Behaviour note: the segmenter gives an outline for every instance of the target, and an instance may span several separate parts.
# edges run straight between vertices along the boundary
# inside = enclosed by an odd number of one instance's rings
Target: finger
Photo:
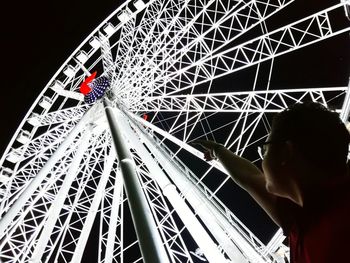
[[[199,145],[206,149],[212,148],[210,146],[210,141],[200,139],[198,140],[197,140],[191,143],[194,145]]]
[[[207,161],[211,161],[216,159],[212,154],[212,152],[211,151],[207,151],[205,152],[204,153],[204,159]]]
[[[206,161],[210,161],[211,159],[210,153],[208,151],[204,153],[204,158]]]
[[[196,140],[190,143],[190,144],[195,145],[202,145],[203,141],[205,144],[206,141],[201,139],[197,139],[199,140]]]

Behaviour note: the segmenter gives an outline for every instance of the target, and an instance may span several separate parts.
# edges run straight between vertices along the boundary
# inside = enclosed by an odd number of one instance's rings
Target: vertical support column
[[[169,262],[167,255],[161,240],[154,221],[152,217],[151,211],[148,205],[136,173],[134,162],[131,157],[129,151],[123,142],[123,138],[116,118],[114,114],[114,110],[108,101],[105,98],[104,103],[105,110],[111,133],[115,146],[118,160],[121,170],[132,217],[139,243],[142,255],[145,263],[162,263]]]
[[[350,19],[350,4],[345,2],[347,1],[345,0],[340,0],[340,2],[344,3],[344,8],[345,16],[346,16],[349,21]]]
[[[165,170],[167,174],[171,175],[171,178],[175,185],[185,197],[191,205],[214,237],[233,262],[246,262],[250,260],[254,262],[265,262],[265,259],[255,250],[253,246],[242,233],[238,226],[233,226],[221,212],[217,208],[212,202],[207,199],[203,192],[198,189],[187,177],[181,169],[162,152],[153,140],[140,129],[144,144],[145,144]],[[152,124],[145,122],[141,122],[146,126],[153,128]],[[133,115],[129,115],[134,120]],[[171,140],[172,136],[167,138]],[[177,143],[177,140],[172,142]],[[137,124],[136,127],[140,128]]]
[[[119,207],[123,205],[122,200],[122,191],[123,191],[120,178],[120,172],[118,171],[114,185],[113,196],[109,226],[107,240],[105,256],[105,263],[112,263],[113,261],[113,254],[115,237],[116,237],[119,209]]]
[[[349,77],[348,87],[346,91],[346,95],[344,99],[343,106],[342,104],[342,109],[340,114],[340,118],[344,123],[346,126],[348,130],[349,128],[349,124],[350,106],[350,79]],[[350,158],[350,147],[349,145],[348,152],[348,161]],[[350,5],[348,5],[349,11],[350,9]]]
[[[348,87],[346,91],[346,96],[345,96],[342,108],[340,115],[341,120],[346,124],[348,124],[349,120],[350,110],[350,77],[349,80]]]
[[[159,166],[156,161],[147,150],[137,137],[135,133],[127,123],[125,118],[120,118],[119,120],[123,128],[130,136],[129,138],[134,141],[133,146],[138,154],[142,157],[142,161],[150,172],[150,176],[156,181],[166,197],[187,229],[190,234],[209,262],[227,262],[224,255],[220,251],[220,250],[193,212],[188,206],[177,190],[175,185],[171,182],[164,172]],[[231,260],[236,263],[246,263],[246,261],[242,261],[242,259],[237,256]],[[149,147],[148,138],[144,138],[143,142]],[[226,235],[226,243],[230,242]],[[230,251],[234,251],[233,247]]]

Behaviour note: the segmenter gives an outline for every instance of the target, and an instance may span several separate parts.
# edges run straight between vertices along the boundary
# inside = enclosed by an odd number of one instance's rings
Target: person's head
[[[345,173],[350,136],[349,133],[336,112],[330,111],[319,103],[308,102],[310,103],[299,103],[292,106],[276,115],[273,120],[271,132],[268,139],[268,150],[263,165],[264,171],[272,181],[270,187],[273,188],[287,183],[304,181],[316,180],[326,177],[341,175]],[[306,174],[311,172],[314,174],[308,174],[309,178],[305,178]]]

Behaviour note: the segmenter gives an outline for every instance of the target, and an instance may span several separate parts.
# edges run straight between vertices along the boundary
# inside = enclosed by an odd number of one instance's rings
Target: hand
[[[219,147],[223,147],[223,145],[209,140],[197,140],[192,143],[194,145],[199,145],[203,147],[205,149],[204,154],[204,158],[206,161],[210,161],[215,160],[217,159],[216,155],[216,151]]]

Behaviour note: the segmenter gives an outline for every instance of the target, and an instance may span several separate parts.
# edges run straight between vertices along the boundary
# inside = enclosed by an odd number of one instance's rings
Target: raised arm
[[[249,193],[253,198],[266,212],[277,225],[281,226],[285,219],[281,218],[286,214],[279,209],[281,208],[277,208],[277,203],[278,197],[270,193],[266,189],[265,177],[262,171],[248,160],[236,155],[222,145],[212,141],[199,140],[194,143],[201,145],[206,150],[205,155],[205,159],[209,161],[217,158],[229,173],[234,182]]]

